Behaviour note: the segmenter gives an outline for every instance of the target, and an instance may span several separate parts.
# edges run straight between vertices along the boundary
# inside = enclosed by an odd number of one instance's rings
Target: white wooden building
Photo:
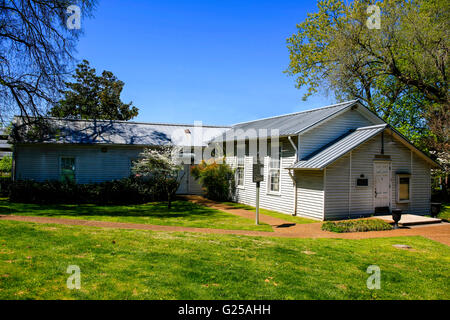
[[[45,136],[31,141],[26,136],[29,126],[23,124],[23,119],[15,118],[15,126],[17,130],[13,130],[15,137],[13,160],[13,180],[32,180],[40,182],[50,180],[65,180],[69,179],[81,184],[96,183],[115,180],[129,177],[132,173],[132,162],[138,159],[139,155],[145,148],[165,145],[188,146],[201,149],[206,147],[208,141],[228,129],[228,127],[154,123],[143,123],[120,121],[99,120],[91,121],[48,118],[46,123],[51,126]],[[190,175],[190,158],[185,163],[180,186],[178,190],[178,194],[202,194],[202,189],[198,182]],[[198,130],[202,131],[197,136],[204,139],[194,139],[194,135]]]
[[[64,131],[47,137],[41,143],[16,142],[14,150],[14,179],[51,180],[60,179],[66,167],[72,171],[78,183],[90,183],[123,178],[130,174],[131,163],[145,147],[170,143],[204,148],[221,141],[245,144],[247,151],[239,155],[225,148],[226,160],[236,171],[237,188],[234,201],[255,206],[256,185],[252,180],[253,170],[256,154],[250,152],[252,141],[262,137],[254,132],[263,130],[279,132],[280,152],[276,157],[269,155],[263,157],[265,182],[261,183],[260,204],[262,208],[321,220],[350,218],[371,215],[377,212],[387,212],[397,207],[408,213],[424,215],[430,212],[431,182],[430,170],[438,165],[377,116],[355,100],[317,109],[237,124],[231,127],[219,127],[203,126],[202,140],[192,143],[190,135],[198,128],[194,126],[165,124],[149,124],[114,121],[55,120]],[[189,175],[189,165],[187,165],[185,179],[178,193],[201,193],[201,188]]]
[[[263,157],[265,182],[261,183],[260,196],[260,206],[270,210],[322,220],[352,218],[371,215],[377,212],[384,213],[396,208],[401,209],[405,212],[421,215],[429,214],[431,193],[431,169],[439,165],[419,150],[399,133],[355,100],[322,108],[238,124],[232,127],[235,132],[240,129],[245,133],[237,136],[235,140],[242,140],[249,145],[253,134],[244,134],[251,129],[279,129],[281,150],[279,163],[269,156]],[[256,184],[252,182],[254,156],[248,155],[227,157],[227,161],[234,167],[243,178],[238,180],[235,201],[254,206],[256,201]]]

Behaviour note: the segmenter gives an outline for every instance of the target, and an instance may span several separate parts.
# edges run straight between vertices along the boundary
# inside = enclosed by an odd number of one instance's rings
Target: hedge
[[[137,177],[131,177],[124,179],[106,182],[91,184],[79,184],[56,181],[37,182],[28,180],[18,181],[11,184],[9,192],[10,201],[25,203],[53,204],[57,203],[74,204],[90,203],[97,204],[136,204],[154,201],[162,201],[167,200],[167,195],[163,193],[156,182],[150,179],[146,179]]]
[[[11,177],[0,177],[0,196],[2,197],[6,197],[8,196],[10,191],[10,187],[12,183],[12,181]]]
[[[227,201],[231,200],[235,191],[235,182],[234,171],[228,164],[222,163],[206,163],[205,161],[191,168],[191,173],[196,180],[199,180],[205,192],[206,198],[217,201]]]
[[[386,230],[391,230],[392,226],[388,223],[380,219],[358,219],[356,220],[348,220],[335,222],[329,221],[322,224],[322,230],[334,232],[338,233],[353,232],[381,231]]]

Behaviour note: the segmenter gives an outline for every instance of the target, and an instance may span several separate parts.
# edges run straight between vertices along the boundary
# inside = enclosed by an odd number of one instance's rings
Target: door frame
[[[376,181],[376,164],[379,163],[385,163],[389,164],[389,175],[388,184],[389,188],[388,195],[388,204],[389,210],[391,213],[392,207],[392,161],[390,160],[377,160],[373,161],[373,184],[372,197],[373,209],[375,213],[376,203],[375,197]]]

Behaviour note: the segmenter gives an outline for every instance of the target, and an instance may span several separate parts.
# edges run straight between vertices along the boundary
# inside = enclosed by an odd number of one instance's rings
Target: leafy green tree
[[[317,92],[321,88],[333,92],[338,100],[357,98],[415,142],[425,146],[433,147],[442,154],[448,146],[448,114],[449,110],[448,67],[450,3],[444,0],[419,0],[415,1],[397,0],[386,0],[377,2],[365,0],[359,0],[346,4],[340,0],[318,1],[318,12],[311,14],[301,23],[297,25],[298,32],[287,39],[290,55],[290,64],[287,72],[296,77],[296,86],[308,88],[304,99]],[[372,13],[368,13],[368,6],[375,3],[380,9],[380,29],[369,28],[367,22]],[[440,119],[439,125],[430,127],[430,119]],[[433,131],[434,127],[444,128],[445,130]],[[430,143],[429,136],[439,143]]]
[[[64,98],[48,112],[51,116],[63,118],[88,119],[125,120],[130,120],[138,115],[138,109],[130,103],[126,104],[122,102],[120,96],[124,86],[123,82],[117,79],[111,71],[103,71],[101,76],[97,76],[95,68],[91,68],[87,60],[83,60],[77,67],[73,76],[76,82],[66,82],[67,90],[63,91]]]
[[[321,89],[334,94],[338,101],[358,98],[372,110],[414,142],[419,147],[433,156],[449,169],[450,147],[449,143],[450,109],[448,78],[448,65],[450,18],[450,2],[445,0],[387,0],[381,1],[357,0],[349,3],[339,0],[318,0],[318,12],[309,14],[305,20],[297,25],[297,32],[287,39],[290,56],[290,63],[286,72],[296,78],[296,87],[307,89],[304,100]],[[376,4],[379,9],[379,29],[372,22],[377,12],[368,6]]]
[[[9,175],[11,174],[12,166],[12,158],[10,155],[6,155],[0,159],[0,173],[3,175]]]

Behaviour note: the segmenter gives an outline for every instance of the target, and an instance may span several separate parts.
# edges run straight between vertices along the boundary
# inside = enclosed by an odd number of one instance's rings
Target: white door
[[[180,185],[177,191],[178,194],[188,194],[189,192],[189,180],[190,170],[190,166],[185,164],[179,174],[183,177],[182,178],[180,182]]]
[[[390,207],[390,162],[374,162],[374,180],[375,184],[374,193],[374,207]]]

